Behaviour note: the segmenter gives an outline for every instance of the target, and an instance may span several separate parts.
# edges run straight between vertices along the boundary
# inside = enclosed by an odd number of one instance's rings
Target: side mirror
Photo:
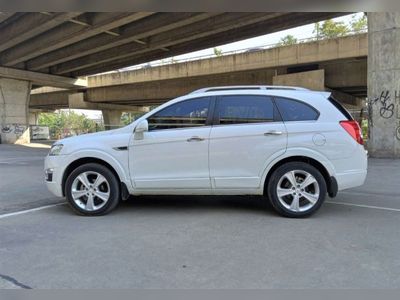
[[[135,133],[140,133],[147,132],[148,130],[148,121],[146,120],[142,120],[135,128]]]

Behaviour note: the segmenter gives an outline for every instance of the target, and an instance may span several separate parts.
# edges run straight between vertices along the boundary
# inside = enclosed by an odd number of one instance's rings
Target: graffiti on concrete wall
[[[390,91],[386,90],[381,92],[380,96],[376,98],[369,101],[369,105],[370,109],[372,109],[374,105],[378,105],[380,117],[387,119],[389,119],[393,116],[394,112],[394,103],[390,103],[392,102]],[[395,95],[395,97],[398,97],[397,92],[396,90]]]
[[[400,91],[397,90],[392,93],[388,90],[383,90],[378,97],[375,98],[368,101],[369,119],[369,123],[372,128],[373,124],[372,112],[374,107],[377,107],[379,113],[379,117],[386,119],[390,119],[394,117],[395,118],[396,126],[395,136],[400,142]]]
[[[391,102],[390,93],[389,91],[382,91],[380,97],[376,97],[378,98],[374,99],[374,103],[377,103],[379,100],[379,102],[381,106],[379,110],[380,116],[383,118],[388,119],[392,117],[394,113],[394,103],[389,103]]]
[[[21,135],[26,131],[27,127],[27,126],[19,124],[9,124],[2,126],[1,131],[1,132],[7,134],[11,134],[13,133],[17,135]]]

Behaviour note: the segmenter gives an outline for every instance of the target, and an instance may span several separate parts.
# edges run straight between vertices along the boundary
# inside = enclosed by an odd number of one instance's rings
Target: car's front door
[[[287,141],[287,134],[284,123],[283,123],[271,97],[260,95],[232,95],[230,96],[221,96],[217,98],[217,104],[215,109],[214,124],[210,136],[210,175],[214,189],[254,189],[259,187],[261,183],[261,178],[266,166],[267,161],[272,157],[276,157],[282,154],[286,151]]]
[[[148,131],[143,133],[140,138],[133,138],[130,148],[130,168],[131,176],[137,189],[172,189],[211,189],[209,174],[208,155],[209,136],[211,128],[208,124],[210,107],[212,102],[210,97],[202,97],[182,101],[171,105],[154,114],[147,119],[149,126]]]

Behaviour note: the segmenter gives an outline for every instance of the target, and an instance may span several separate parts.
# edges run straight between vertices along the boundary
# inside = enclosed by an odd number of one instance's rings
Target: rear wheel
[[[113,172],[104,166],[96,163],[88,163],[77,168],[69,175],[66,182],[65,190],[66,197],[70,205],[78,214],[90,216],[101,215],[107,214],[116,207],[120,199],[120,193],[119,182]]]
[[[287,217],[308,217],[317,211],[320,207],[325,199],[327,191],[325,179],[319,171],[313,166],[303,162],[289,162],[277,168],[271,176],[268,185],[268,196],[271,203],[275,210],[280,214]]]

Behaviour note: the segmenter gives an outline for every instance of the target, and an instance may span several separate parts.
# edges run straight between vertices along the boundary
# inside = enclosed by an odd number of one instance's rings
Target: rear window
[[[308,121],[317,120],[319,116],[319,112],[309,105],[303,102],[297,100],[278,97],[276,97],[276,104],[281,114],[284,121]]]
[[[334,98],[331,95],[328,99],[330,103],[334,105],[347,119],[348,120],[353,120],[353,118],[351,114],[347,111],[345,107],[341,104]]]

